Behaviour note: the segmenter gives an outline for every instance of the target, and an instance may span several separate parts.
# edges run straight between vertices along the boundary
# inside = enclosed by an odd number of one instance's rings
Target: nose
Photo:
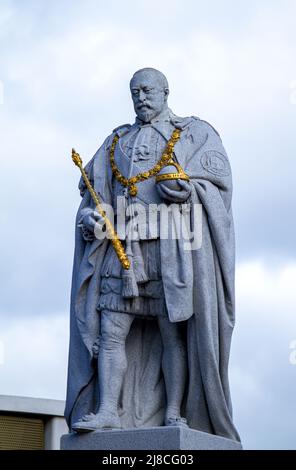
[[[139,96],[138,96],[140,101],[142,102],[145,101],[146,97],[145,92],[142,90],[139,91]]]

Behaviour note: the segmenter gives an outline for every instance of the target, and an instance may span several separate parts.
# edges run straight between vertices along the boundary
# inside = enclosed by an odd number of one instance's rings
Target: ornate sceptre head
[[[79,153],[76,152],[74,148],[72,148],[72,159],[74,164],[80,168],[81,166],[82,168],[82,160],[79,154]]]

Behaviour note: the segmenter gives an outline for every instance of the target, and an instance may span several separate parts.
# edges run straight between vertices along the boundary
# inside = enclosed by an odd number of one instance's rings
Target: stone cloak
[[[178,313],[185,313],[181,324],[187,339],[188,365],[188,380],[182,408],[182,413],[191,428],[240,441],[232,419],[232,410],[228,379],[228,364],[232,332],[235,318],[234,293],[234,234],[231,207],[232,186],[230,165],[219,135],[209,124],[196,118],[181,118],[173,124],[183,129],[180,140],[175,147],[175,156],[190,178],[192,188],[190,200],[191,204],[202,204],[202,245],[200,249],[189,252],[184,252],[182,240],[161,240],[161,257],[163,281],[168,310],[174,308],[176,322]],[[71,301],[70,341],[67,396],[65,414],[69,427],[83,415],[98,410],[99,396],[97,380],[97,361],[93,358],[92,347],[100,332],[100,316],[97,307],[100,285],[100,269],[109,241],[105,239],[87,243],[83,240],[78,224],[81,210],[86,207],[93,206],[88,193],[81,184],[83,196],[77,215]],[[123,385],[119,407],[123,428],[162,425],[165,411],[165,393],[163,376],[161,368],[162,344],[157,325],[154,321],[136,319],[133,323],[126,345],[128,368]],[[101,200],[111,204],[111,172],[109,162],[109,150],[113,137],[112,133],[85,168]],[[185,300],[191,291],[193,312],[187,313]],[[183,262],[187,265],[190,257],[191,271],[173,268]],[[159,127],[160,132],[169,140],[170,133]]]

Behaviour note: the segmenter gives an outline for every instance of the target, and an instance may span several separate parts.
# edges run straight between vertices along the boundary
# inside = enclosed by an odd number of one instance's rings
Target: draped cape
[[[232,185],[230,164],[220,138],[216,131],[206,122],[194,117],[176,119],[174,125],[182,129],[181,137],[175,148],[175,158],[190,177],[191,190],[190,201],[192,225],[194,221],[194,205],[202,204],[201,217],[199,221],[202,239],[199,249],[187,250],[183,239],[160,239],[162,277],[168,314],[171,321],[180,323],[187,344],[188,378],[182,406],[182,413],[191,428],[232,439],[240,440],[232,419],[232,410],[228,378],[228,366],[231,338],[235,320],[234,291],[234,233],[231,207]],[[77,215],[71,301],[70,339],[67,396],[65,414],[69,426],[87,412],[95,412],[99,405],[97,362],[93,357],[92,347],[100,333],[100,313],[97,308],[100,285],[100,270],[109,243],[107,239],[85,242],[78,227],[82,209],[93,206],[88,191],[84,191],[81,183],[82,199]],[[137,318],[133,323],[126,344],[128,364],[120,398],[119,410],[123,427],[160,426],[163,422],[165,407],[165,392],[163,375],[161,370],[162,344],[156,321]],[[109,151],[114,133],[107,139],[85,168],[101,200],[107,203],[112,203]],[[158,129],[168,141],[171,133],[160,125]]]

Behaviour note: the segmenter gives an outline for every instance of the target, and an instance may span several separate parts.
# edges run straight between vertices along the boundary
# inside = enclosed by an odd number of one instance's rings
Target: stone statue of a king
[[[111,429],[168,426],[186,427],[239,441],[239,437],[233,423],[228,377],[228,363],[234,320],[234,236],[231,204],[232,190],[231,167],[219,135],[209,123],[196,117],[178,117],[168,106],[169,86],[166,78],[159,70],[144,68],[135,73],[129,83],[136,117],[134,124],[125,124],[114,129],[84,169],[96,193],[107,209],[130,262],[130,269],[124,269],[106,231],[105,220],[94,203],[82,178],[79,186],[82,198],[77,217],[71,303],[71,323],[66,416],[70,429],[77,432],[86,432],[101,429]]]

